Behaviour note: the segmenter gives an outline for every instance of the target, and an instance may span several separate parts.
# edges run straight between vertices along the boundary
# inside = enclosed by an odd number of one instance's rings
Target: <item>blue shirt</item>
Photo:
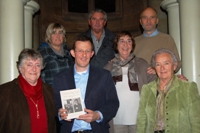
[[[147,35],[144,31],[143,34],[146,38],[147,37],[151,37],[155,36],[159,33],[157,29],[152,33],[153,34]]]
[[[76,69],[76,65],[74,65],[74,74],[75,84],[77,89],[80,89],[82,99],[81,103],[82,101],[83,108],[85,108],[85,104],[84,103],[86,102],[84,102],[86,90],[88,80],[89,72],[89,67],[91,66],[88,66],[88,69],[86,71],[82,72],[77,72]],[[72,132],[80,130],[92,130],[90,123],[86,122],[82,120],[79,120],[75,119],[74,122],[72,129]],[[97,122],[101,122],[103,120],[103,116],[101,112],[97,111],[100,115],[100,118],[102,119],[95,121]]]
[[[77,72],[76,69],[76,65],[74,65],[74,77],[75,81],[76,89],[80,89],[82,99],[81,103],[82,101],[83,108],[85,108],[85,104],[84,103],[86,88],[88,80],[89,72],[89,65],[88,68],[86,71],[82,72]],[[86,122],[82,120],[80,120],[74,119],[74,123],[72,128],[72,132],[80,130],[90,130],[92,129],[90,123]]]

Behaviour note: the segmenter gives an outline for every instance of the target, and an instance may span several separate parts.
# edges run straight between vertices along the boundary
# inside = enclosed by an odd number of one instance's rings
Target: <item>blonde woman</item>
[[[52,85],[53,77],[56,74],[72,65],[73,61],[66,44],[65,45],[66,39],[65,33],[66,34],[64,27],[61,24],[57,23],[50,23],[46,31],[45,41],[38,49],[42,55],[44,60],[44,64],[45,66],[43,70],[42,71],[41,75],[43,82],[48,83],[46,84]]]

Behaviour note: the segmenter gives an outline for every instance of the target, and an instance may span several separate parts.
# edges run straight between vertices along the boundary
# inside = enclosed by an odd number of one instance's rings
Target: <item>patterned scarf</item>
[[[119,54],[115,54],[115,57],[112,62],[113,65],[112,66],[111,74],[112,74],[114,82],[122,81],[122,67],[128,67],[128,76],[127,74],[129,81],[129,86],[131,90],[138,90],[136,91],[140,90],[138,88],[137,81],[137,77],[134,67],[135,63],[134,59],[135,57],[133,53],[131,53],[129,57],[125,60],[122,61],[119,56]]]
[[[165,111],[164,109],[165,107],[164,102],[165,104],[164,100],[165,102],[165,97],[169,91],[174,80],[174,75],[167,84],[164,89],[165,90],[160,90],[160,81],[161,80],[157,79],[157,92],[156,107],[156,122],[155,131],[162,130],[164,130],[165,129],[164,124],[165,114],[164,116]]]

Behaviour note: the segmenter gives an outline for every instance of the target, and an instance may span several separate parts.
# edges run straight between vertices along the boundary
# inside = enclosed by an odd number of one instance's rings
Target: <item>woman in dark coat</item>
[[[55,118],[56,112],[54,103],[53,90],[50,86],[42,82],[40,75],[41,70],[43,67],[43,60],[41,55],[38,51],[31,49],[24,49],[20,54],[18,58],[17,65],[18,69],[20,73],[18,77],[12,81],[8,82],[4,84],[0,85],[0,132],[3,133],[56,133]]]

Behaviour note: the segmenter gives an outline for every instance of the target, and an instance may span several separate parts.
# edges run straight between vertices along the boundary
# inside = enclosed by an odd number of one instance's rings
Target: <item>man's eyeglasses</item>
[[[76,50],[74,51],[81,54],[85,53],[88,54],[92,52],[91,50],[84,50],[86,51],[82,50]]]
[[[132,40],[124,40],[120,39],[119,42],[121,44],[126,44],[124,43],[131,44],[132,44]]]

